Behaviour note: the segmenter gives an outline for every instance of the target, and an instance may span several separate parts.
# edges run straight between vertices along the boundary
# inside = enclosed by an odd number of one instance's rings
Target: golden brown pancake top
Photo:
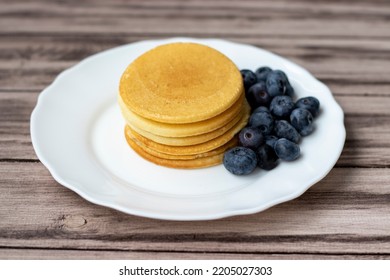
[[[172,43],[159,46],[143,54],[130,64],[121,77],[119,90],[121,98],[131,111],[145,118],[165,123],[190,123],[209,119],[225,111],[243,94],[243,84],[241,74],[233,62],[219,51],[204,45],[193,43]]]

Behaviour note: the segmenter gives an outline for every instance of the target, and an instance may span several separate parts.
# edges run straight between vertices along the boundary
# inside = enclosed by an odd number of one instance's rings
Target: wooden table
[[[0,5],[0,259],[71,259],[76,258],[103,259],[216,259],[390,259],[390,3],[385,1],[279,1],[229,0],[207,1],[152,0],[144,1],[24,1],[1,0]],[[344,150],[335,167],[327,177],[299,198],[254,215],[232,217],[214,221],[182,222],[156,220],[133,216],[92,204],[57,183],[38,159],[32,147],[29,130],[30,115],[40,92],[62,71],[90,55],[115,46],[151,38],[165,38],[175,36],[184,36],[220,38],[252,44],[272,51],[300,64],[329,86],[344,110],[347,138]]]

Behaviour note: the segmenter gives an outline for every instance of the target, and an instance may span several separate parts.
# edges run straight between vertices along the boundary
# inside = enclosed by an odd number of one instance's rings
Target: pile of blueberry
[[[296,160],[300,155],[300,149],[299,144],[301,137],[309,135],[313,130],[313,120],[319,113],[320,102],[314,97],[305,97],[293,102],[294,90],[290,83],[286,74],[280,70],[273,70],[268,67],[260,67],[254,73],[250,70],[241,70],[244,84],[246,97],[251,107],[252,112],[247,127],[243,128],[238,135],[239,141],[239,146],[232,148],[225,152],[223,160],[223,164],[227,170],[236,175],[245,175],[254,171],[256,167],[266,170],[270,170],[276,167],[279,160],[290,161]]]

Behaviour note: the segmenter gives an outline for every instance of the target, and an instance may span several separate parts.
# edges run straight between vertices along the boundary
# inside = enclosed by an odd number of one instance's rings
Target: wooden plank
[[[390,121],[390,112],[388,109],[390,102],[390,97],[384,96],[347,96],[341,95],[335,97],[341,105],[346,113],[345,124],[347,131],[347,137],[345,147],[337,166],[368,166],[385,167],[390,165],[390,155],[389,151],[390,135],[390,128],[388,124]],[[32,110],[36,103],[38,92],[0,92],[0,116],[2,120],[0,124],[0,160],[38,160],[31,144],[29,121]]]
[[[390,10],[388,3],[383,2],[379,2],[374,5],[363,2],[359,3],[355,0],[353,6],[346,3],[328,2],[324,3],[318,2],[314,8],[303,1],[296,2],[292,3],[288,1],[274,1],[270,2],[262,1],[242,1],[238,4],[233,1],[184,1],[155,1],[111,1],[110,5],[103,1],[83,1],[83,3],[72,1],[64,1],[60,3],[53,1],[40,1],[37,3],[33,3],[25,1],[11,2],[3,2],[0,5],[0,15],[4,17],[10,17],[14,18],[21,17],[61,17],[72,16],[99,17],[108,17],[128,15],[132,15],[133,17],[150,16],[165,18],[173,14],[176,17],[199,17],[208,18],[212,16],[218,19],[229,17],[235,17],[246,16],[250,19],[268,19],[277,14],[283,18],[294,18],[303,14],[305,18],[318,18],[319,20],[331,17],[342,17],[348,19],[356,19],[356,17],[370,19],[386,19],[386,16]],[[263,13],[259,14],[260,9]]]
[[[389,221],[390,210],[389,171],[385,169],[336,168],[323,180],[297,199],[274,207],[264,212],[252,215],[232,217],[214,221],[182,222],[155,220],[132,216],[89,203],[74,193],[56,183],[45,168],[39,163],[4,163],[0,164],[0,190],[2,194],[0,198],[0,248],[38,248],[94,250],[113,250],[167,252],[249,253],[256,254],[295,254],[299,253],[316,254],[390,254]]]
[[[84,250],[52,249],[48,250],[42,249],[0,249],[0,260],[10,259],[13,260],[47,260],[72,260],[76,259],[80,260],[120,260],[124,259],[139,260],[170,260],[174,259],[185,260],[269,260],[354,260],[386,260],[390,259],[390,255],[376,254],[371,255],[359,254],[353,255],[349,254],[333,255],[329,254],[244,254],[236,253],[232,254],[222,253],[193,253],[171,252],[145,252],[123,251],[114,251],[106,250],[102,251]]]
[[[32,159],[36,160],[37,158],[32,146],[30,134],[30,116],[36,102],[38,94],[36,93],[26,93],[13,92],[9,93],[0,93],[0,157],[2,159]]]
[[[232,35],[261,36],[294,36],[306,38],[312,36],[331,38],[345,37],[356,38],[389,38],[388,24],[384,21],[372,20],[376,28],[372,28],[369,22],[361,21],[353,21],[336,17],[320,21],[315,18],[308,18],[301,14],[301,18],[290,18],[281,20],[279,16],[265,19],[259,23],[259,18],[251,20],[245,16],[224,18],[218,19],[211,15],[209,19],[193,17],[189,18],[172,15],[167,15],[165,19],[156,17],[148,17],[144,15],[140,17],[134,17],[130,14],[108,18],[100,17],[75,17],[70,14],[68,18],[47,17],[42,20],[26,17],[15,18],[0,17],[0,23],[3,27],[0,35],[16,34],[23,35],[27,33],[32,34],[67,34],[71,33],[82,34],[93,34],[98,35],[107,33],[122,34],[128,34],[129,30],[136,34],[152,32],[159,34],[173,33],[179,36],[185,34],[191,34],[199,36],[211,35],[226,36]],[[194,20],[198,21],[194,25]]]
[[[390,9],[387,3],[379,3],[375,5],[359,4],[353,5],[333,3],[320,3],[314,8],[306,3],[282,1],[262,2],[244,2],[239,5],[231,1],[208,2],[204,1],[189,1],[184,3],[177,1],[152,1],[141,4],[137,2],[127,4],[121,1],[108,6],[104,3],[97,3],[80,5],[80,3],[42,3],[34,4],[28,3],[18,4],[8,3],[2,7],[3,13],[0,23],[3,27],[3,32],[27,32],[31,33],[48,32],[73,32],[84,33],[107,32],[111,33],[122,32],[127,32],[130,26],[133,31],[144,32],[150,30],[158,31],[171,30],[182,34],[202,30],[202,34],[212,33],[224,34],[228,32],[262,35],[268,34],[289,35],[296,35],[367,36],[367,31],[371,37],[390,35],[385,21]],[[371,28],[369,21],[375,23],[375,28]],[[196,19],[197,24],[193,24]]]
[[[349,39],[340,39],[336,41],[332,39],[319,39],[314,37],[306,39],[262,36],[239,38],[233,36],[225,38],[262,47],[281,55],[301,65],[310,71],[319,79],[323,81],[337,94],[384,95],[390,95],[390,84],[388,80],[390,68],[388,58],[390,54],[390,41],[385,39],[373,40],[369,38],[348,40]],[[51,36],[24,36],[20,37],[8,36],[2,36],[0,47],[0,89],[36,89],[40,90],[50,84],[61,71],[75,64],[82,59],[100,51],[131,42],[147,39],[176,36],[172,33],[161,35],[138,35],[134,34],[121,36],[116,35],[92,37],[74,35],[56,38]]]

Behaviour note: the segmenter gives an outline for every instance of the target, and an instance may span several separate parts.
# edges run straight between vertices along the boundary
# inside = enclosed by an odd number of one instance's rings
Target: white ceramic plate
[[[77,193],[91,202],[109,207],[131,214],[154,218],[174,220],[205,220],[258,212],[282,202],[296,198],[321,179],[331,170],[339,157],[345,141],[345,130],[343,120],[343,111],[335,101],[329,89],[305,70],[290,61],[264,50],[248,45],[213,39],[174,38],[165,40],[144,41],[119,47],[91,56],[60,74],[52,84],[41,93],[31,118],[31,130],[32,142],[38,157],[49,170],[56,181]],[[222,165],[196,170],[183,170],[167,168],[155,165],[141,158],[127,146],[123,133],[124,122],[116,102],[119,79],[126,66],[144,52],[158,45],[175,41],[191,41],[208,45],[222,52],[234,61],[239,69],[247,68],[253,70],[262,65],[267,65],[286,72],[298,96],[315,96],[320,100],[322,109],[320,116],[315,120],[316,128],[314,133],[304,138],[301,144],[301,157],[295,162],[283,162],[276,168],[269,172],[259,170],[248,176],[235,176],[226,171]]]

